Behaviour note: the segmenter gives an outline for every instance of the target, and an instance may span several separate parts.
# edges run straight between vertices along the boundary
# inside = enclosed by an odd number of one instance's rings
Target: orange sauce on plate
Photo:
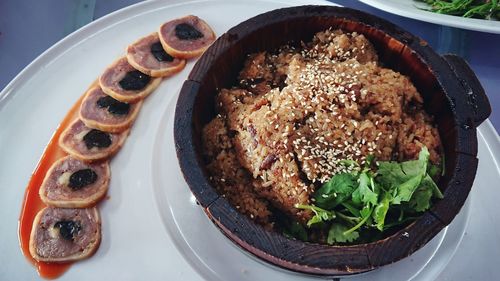
[[[18,229],[19,233],[19,240],[21,249],[26,258],[36,267],[40,276],[49,279],[53,279],[62,275],[70,266],[73,262],[65,263],[56,263],[40,262],[33,259],[29,251],[29,244],[31,231],[34,219],[38,212],[46,206],[41,200],[39,194],[39,189],[48,170],[55,161],[67,155],[58,145],[58,141],[61,134],[78,116],[79,109],[83,95],[73,106],[67,114],[56,130],[44,151],[35,170],[34,171],[26,188],[24,199],[19,219]]]

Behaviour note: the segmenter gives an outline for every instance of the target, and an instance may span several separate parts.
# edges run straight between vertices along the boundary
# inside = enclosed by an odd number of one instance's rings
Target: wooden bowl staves
[[[180,166],[188,185],[207,215],[225,235],[244,250],[267,262],[296,272],[327,276],[339,276],[369,271],[404,258],[419,249],[451,222],[463,205],[472,186],[477,168],[477,145],[476,127],[488,117],[491,112],[490,105],[478,80],[463,59],[453,55],[438,56],[423,40],[380,18],[352,9],[327,6],[302,6],[275,10],[252,18],[227,31],[211,46],[199,60],[183,85],[176,107],[175,118],[175,143]],[[238,212],[226,199],[218,194],[209,182],[201,151],[201,128],[215,117],[214,98],[220,88],[229,88],[236,83],[237,76],[248,54],[266,50],[272,50],[289,42],[309,41],[315,33],[329,28],[339,28],[345,31],[362,33],[375,47],[380,59],[385,66],[410,77],[412,81],[424,98],[426,111],[434,115],[443,144],[446,162],[445,173],[438,184],[444,195],[444,199],[437,201],[432,208],[411,224],[385,239],[370,243],[347,246],[332,246],[303,242],[287,238],[278,233],[266,230]]]

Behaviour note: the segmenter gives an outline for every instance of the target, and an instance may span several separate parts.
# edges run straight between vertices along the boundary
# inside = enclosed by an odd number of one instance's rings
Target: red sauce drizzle
[[[48,170],[55,161],[67,155],[58,145],[58,141],[61,134],[73,121],[78,118],[79,107],[83,98],[83,95],[72,107],[58,127],[44,151],[35,170],[34,171],[26,188],[25,195],[19,219],[19,227],[18,225],[20,247],[25,256],[37,269],[40,276],[51,280],[60,276],[71,266],[72,262],[66,263],[57,263],[39,262],[33,259],[29,251],[29,244],[31,231],[34,219],[37,213],[46,206],[41,200],[39,196],[39,189]]]

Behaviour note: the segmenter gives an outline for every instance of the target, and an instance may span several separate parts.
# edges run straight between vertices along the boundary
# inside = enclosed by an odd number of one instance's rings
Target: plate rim
[[[400,7],[392,5],[391,2],[387,2],[382,0],[358,0],[365,4],[383,11],[408,18],[440,25],[464,29],[473,31],[484,32],[494,34],[500,34],[500,21],[489,21],[480,19],[468,18],[442,14],[421,10],[411,10],[403,9]]]
[[[169,1],[149,1],[137,3],[118,10],[102,17],[84,26],[58,41],[39,55],[31,62],[22,69],[0,92],[0,113],[10,100],[25,83],[29,83],[34,76],[49,63],[57,59],[67,51],[71,49],[96,33],[101,31],[121,22],[123,17],[128,15],[137,16],[145,12],[149,12],[167,5],[168,6],[181,5],[195,3],[214,2],[210,0],[193,0],[189,1],[175,0]],[[489,136],[495,132],[488,119],[489,127],[484,126]],[[499,149],[491,151],[498,163],[500,158]],[[283,0],[260,0],[263,2],[290,3]],[[320,0],[312,0],[311,4],[322,2],[333,4],[335,3]],[[304,3],[304,1],[294,1],[291,5]]]

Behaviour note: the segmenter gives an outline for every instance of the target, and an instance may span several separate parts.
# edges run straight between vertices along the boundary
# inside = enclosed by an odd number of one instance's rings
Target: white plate
[[[406,17],[428,22],[438,24],[471,30],[493,33],[500,34],[500,21],[484,20],[480,19],[466,18],[455,16],[434,13],[420,9],[418,8],[429,8],[425,4],[411,0],[360,0],[360,1],[377,8],[385,11],[391,13]]]
[[[103,241],[97,253],[90,259],[74,264],[59,280],[191,280],[236,279],[245,275],[247,280],[265,276],[280,280],[298,279],[299,276],[259,263],[235,248],[204,216],[201,209],[191,200],[173,153],[172,124],[173,106],[182,83],[193,66],[191,61],[184,71],[165,81],[146,101],[125,145],[111,163],[112,179],[109,193],[110,199],[100,204],[103,223]],[[268,10],[290,5],[284,1],[261,1],[247,0],[236,2],[210,1],[177,1],[168,2],[152,1],[140,3],[105,17],[85,27],[61,41],[39,57],[11,82],[0,95],[0,280],[37,280],[37,272],[23,256],[18,246],[17,223],[26,184],[52,134],[73,103],[110,63],[123,54],[125,47],[139,37],[149,34],[165,21],[188,14],[195,14],[203,18],[220,34],[241,21]],[[445,266],[462,238],[470,214],[470,226],[475,222],[478,228],[492,230],[482,236],[494,241],[500,241],[498,224],[493,216],[472,216],[492,213],[495,207],[494,198],[500,198],[499,191],[487,183],[499,182],[500,178],[493,154],[486,149],[492,142],[492,135],[480,138],[480,169],[471,202],[454,223],[422,250],[403,262],[411,264],[411,272],[420,276],[423,271],[434,276]],[[474,250],[483,253],[475,259],[479,271],[493,274],[493,259],[485,260],[485,255],[498,248],[481,247],[481,240],[477,239]],[[393,276],[409,269],[408,265],[385,273]],[[378,271],[367,276],[377,279],[384,277]],[[480,131],[490,132],[492,128],[484,127]],[[425,266],[430,260],[438,266]],[[467,234],[460,245],[466,245]],[[412,261],[421,256],[418,265]],[[326,4],[318,1],[312,4]],[[467,233],[475,233],[475,228]],[[496,156],[499,148],[495,147]]]

